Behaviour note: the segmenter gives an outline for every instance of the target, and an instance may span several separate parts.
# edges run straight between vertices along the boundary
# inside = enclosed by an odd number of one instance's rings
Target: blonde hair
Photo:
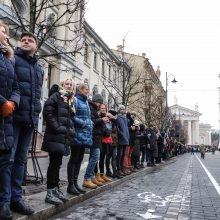
[[[65,79],[65,80],[60,82],[60,86],[64,88],[64,86],[66,82],[66,81],[70,80],[72,83],[72,89],[75,93],[75,84],[73,79],[72,78],[69,78]]]
[[[12,58],[14,53],[13,54],[13,49],[8,45],[6,46],[8,51],[7,52],[6,56],[8,57],[6,58]],[[2,21],[0,21],[0,27],[4,27],[7,35],[9,35],[9,29],[8,25],[7,25]]]
[[[80,91],[85,88],[89,88],[88,84],[84,83],[81,83],[77,85],[77,91]]]

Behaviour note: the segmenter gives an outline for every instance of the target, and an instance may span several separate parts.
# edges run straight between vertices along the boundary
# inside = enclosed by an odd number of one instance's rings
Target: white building
[[[189,109],[188,108],[177,105],[174,105],[169,108],[172,114],[175,115],[176,120],[177,120],[181,121],[181,124],[188,135],[187,140],[187,144],[189,145],[200,144],[200,140],[199,135],[200,131],[199,126],[199,118],[202,114],[197,111]]]
[[[200,141],[199,142],[200,144],[211,145],[211,125],[206,123],[200,123],[199,126],[200,133],[199,135],[199,139]]]

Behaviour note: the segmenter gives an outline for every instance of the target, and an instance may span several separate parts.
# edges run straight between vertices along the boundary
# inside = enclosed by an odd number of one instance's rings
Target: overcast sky
[[[220,83],[218,76],[220,73],[220,23],[219,0],[138,0],[134,1],[128,0],[87,0],[86,18],[89,24],[94,28],[97,33],[107,44],[111,49],[116,49],[116,46],[122,44],[122,40],[127,33],[125,41],[125,51],[130,53],[139,54],[146,53],[154,69],[159,65],[161,70],[161,81],[165,88],[165,72],[175,75],[178,82],[174,87],[171,82],[168,84],[169,105],[174,105],[174,93],[176,93],[179,105],[195,110],[195,104],[199,104],[199,111],[203,114],[200,119],[201,122],[209,123],[215,128],[219,128],[218,91],[218,87]],[[170,74],[169,81],[173,79]]]

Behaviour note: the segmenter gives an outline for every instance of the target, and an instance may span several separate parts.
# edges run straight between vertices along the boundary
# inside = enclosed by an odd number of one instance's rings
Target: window
[[[94,52],[94,64],[93,65],[94,69],[98,70],[97,69],[97,52]]]
[[[109,64],[108,69],[108,78],[111,82],[111,66]]]
[[[117,77],[117,71],[115,69],[114,74],[113,80],[115,85],[116,85]]]
[[[84,57],[84,61],[88,63],[89,63],[89,56],[88,45],[89,44],[85,43]]]
[[[102,76],[106,77],[105,76],[105,62],[103,58],[102,60]]]

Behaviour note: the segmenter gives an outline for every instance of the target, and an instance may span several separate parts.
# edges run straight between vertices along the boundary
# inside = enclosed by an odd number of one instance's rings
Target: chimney
[[[146,58],[144,57],[146,57],[146,53],[142,53],[142,57]]]
[[[117,47],[117,51],[122,52],[123,50],[123,46],[122,45],[118,45]]]

